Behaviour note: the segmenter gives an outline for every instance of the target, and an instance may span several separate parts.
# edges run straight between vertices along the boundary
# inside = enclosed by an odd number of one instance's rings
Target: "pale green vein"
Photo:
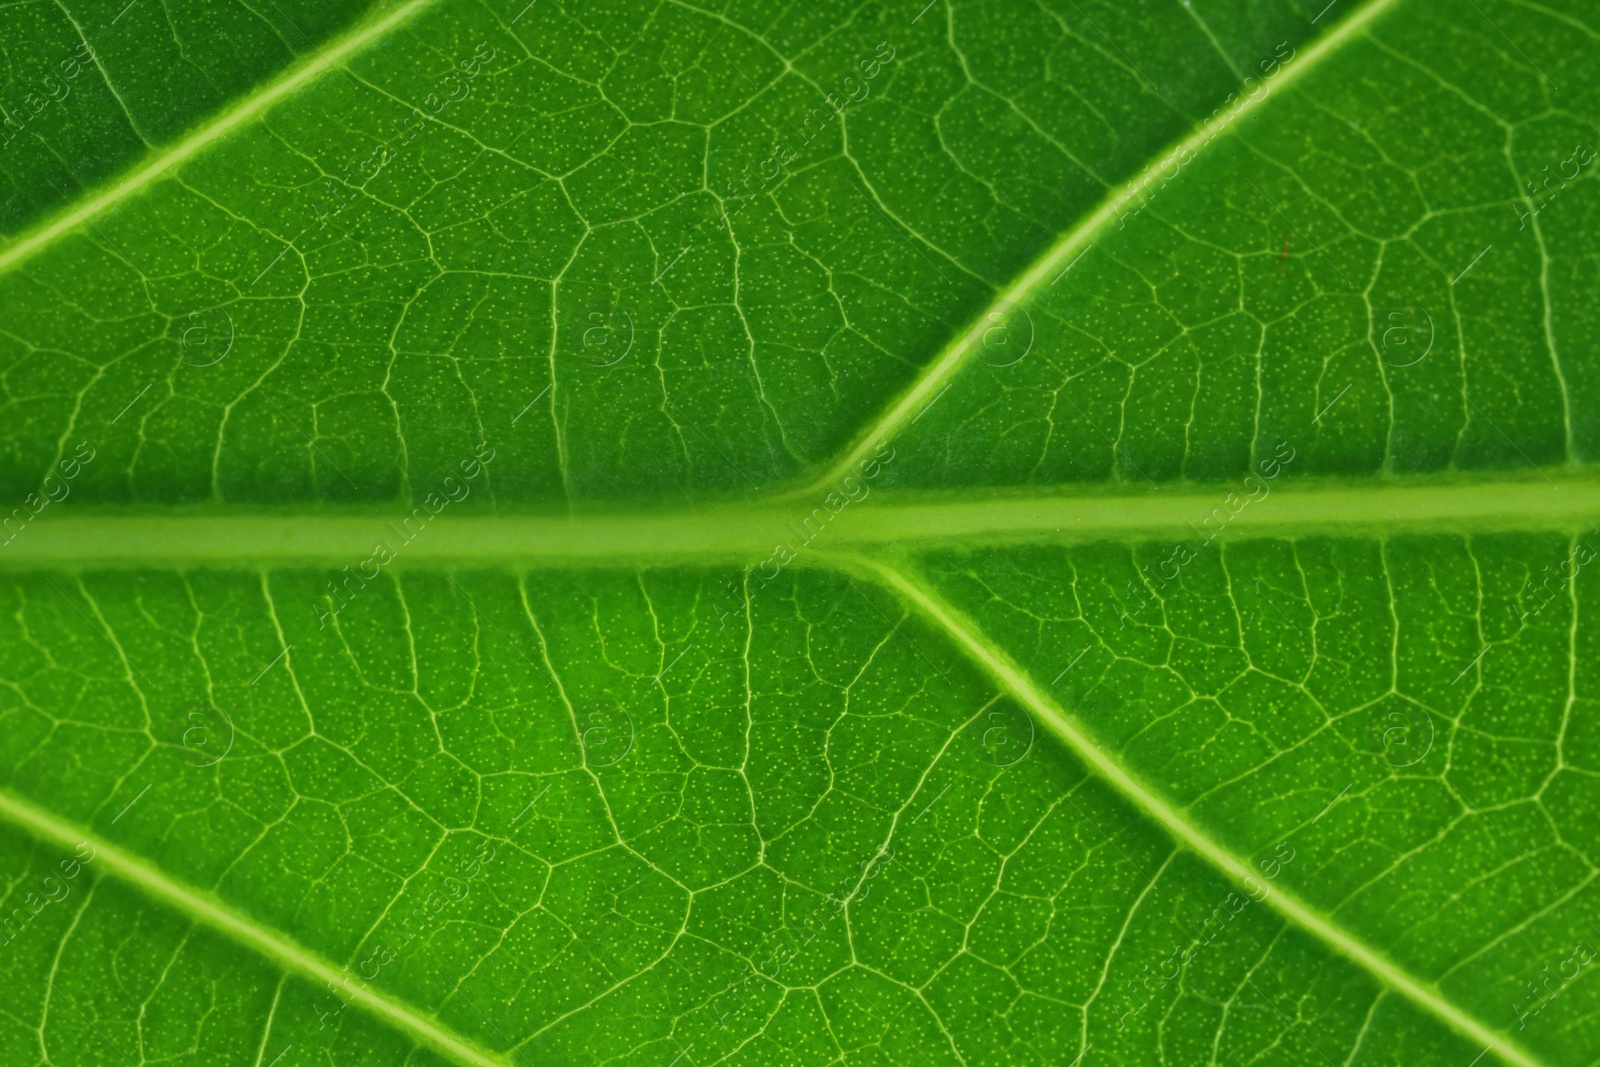
[[[131,130],[147,148],[151,147],[150,141],[144,135],[120,91],[112,80],[99,55],[90,48],[90,58],[107,89],[127,120]],[[77,19],[61,0],[56,0],[56,5],[72,26],[81,44],[89,48],[89,41]]]
[[[977,627],[907,575],[861,556],[849,561],[890,588],[956,641],[1002,688],[1031,711],[1042,724],[1131,803],[1163,827],[1178,843],[1200,856],[1229,879],[1240,885],[1256,877],[1250,866],[1188,822],[1179,810],[1095,745],[1084,730],[1003,653],[993,647]],[[1489,1027],[1445,998],[1435,987],[1410,975],[1403,968],[1358,940],[1313,907],[1283,889],[1272,888],[1265,901],[1285,919],[1320,939],[1324,944],[1465,1037],[1518,1067],[1543,1067],[1540,1062],[1508,1036]]]
[[[351,1001],[452,1062],[467,1067],[506,1067],[507,1062],[453,1033],[408,1006],[364,985],[358,988],[349,986],[341,969],[205,893],[174,880],[142,859],[6,792],[0,790],[0,817],[35,837],[71,849],[85,841],[94,848],[97,867],[192,920],[210,928],[290,971],[318,983],[340,983]]]
[[[254,92],[176,144],[157,153],[126,176],[79,203],[68,204],[23,235],[0,254],[0,271],[7,271],[51,246],[54,241],[130,197],[294,92],[311,83],[343,61],[381,38],[439,0],[411,0],[393,11],[353,29]]]
[[[819,492],[853,471],[879,442],[890,440],[919,416],[981,347],[982,340],[992,324],[990,317],[1023,305],[1045,282],[1052,280],[1114,220],[1144,194],[1148,186],[1174,158],[1193,155],[1307,73],[1352,38],[1364,32],[1368,25],[1400,0],[1371,0],[1281,70],[1272,90],[1256,99],[1247,98],[1235,113],[1223,107],[1219,114],[1108,194],[1098,209],[1074,226],[974,319],[968,329],[954,338],[900,400],[862,434],[855,445],[823,477],[796,495]]]
[[[1228,485],[1159,493],[1052,492],[899,498],[878,492],[833,514],[826,498],[798,503],[763,501],[675,510],[602,512],[584,515],[456,516],[438,522],[407,544],[395,535],[396,523],[405,513],[372,508],[322,509],[314,512],[209,510],[174,514],[50,511],[0,551],[0,567],[279,565],[298,563],[356,564],[373,554],[375,543],[387,543],[397,554],[396,566],[460,562],[472,565],[592,559],[643,562],[688,558],[727,558],[747,563],[769,556],[780,541],[803,557],[832,548],[935,543],[1078,542],[1108,539],[1207,541],[1212,530],[1228,538],[1435,532],[1472,533],[1512,530],[1576,531],[1600,519],[1600,479],[1588,472],[1563,472],[1550,482],[1527,474],[1288,485],[1236,511],[1228,505],[1243,498]],[[821,531],[807,544],[797,531]]]

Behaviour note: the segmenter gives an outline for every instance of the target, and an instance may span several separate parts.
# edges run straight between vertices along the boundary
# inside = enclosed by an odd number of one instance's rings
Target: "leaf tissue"
[[[1599,12],[1581,0],[898,0],[780,4],[755,0],[59,0],[0,6],[0,979],[0,1063],[43,1067],[697,1065],[1584,1067],[1600,1060],[1600,329]]]

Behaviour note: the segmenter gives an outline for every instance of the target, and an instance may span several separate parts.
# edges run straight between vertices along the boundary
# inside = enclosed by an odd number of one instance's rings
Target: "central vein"
[[[575,515],[496,515],[446,509],[420,526],[414,516],[424,509],[319,507],[311,512],[211,509],[185,514],[74,512],[70,505],[47,510],[0,547],[0,567],[355,564],[384,544],[401,565],[462,563],[484,565],[586,560],[646,563],[701,559],[754,563],[782,547],[800,559],[826,550],[957,542],[996,544],[1014,541],[1211,540],[1215,537],[1387,534],[1444,531],[1471,533],[1509,529],[1572,532],[1600,520],[1600,475],[1575,471],[1549,481],[1519,473],[1442,479],[1372,479],[1324,484],[1285,480],[1264,497],[1247,498],[1241,486],[1228,484],[1134,493],[1078,488],[1020,495],[990,492],[907,499],[878,489],[855,501],[839,490],[820,491],[811,497],[655,510],[609,511]]]

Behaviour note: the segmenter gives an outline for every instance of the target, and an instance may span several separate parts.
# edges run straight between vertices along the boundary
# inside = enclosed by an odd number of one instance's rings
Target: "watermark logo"
[[[1434,725],[1430,714],[1422,707],[1409,703],[1402,707],[1380,712],[1376,725],[1380,742],[1380,751],[1386,763],[1393,767],[1409,767],[1419,762],[1430,753],[1435,737]]]
[[[1033,746],[1036,735],[1033,719],[1019,706],[1009,703],[986,711],[974,724],[973,735],[982,759],[995,767],[1004,768],[1015,765],[1028,755]]]
[[[584,319],[578,352],[579,358],[592,367],[603,369],[619,364],[631,352],[635,339],[635,328],[633,320],[626,310],[614,307],[603,307],[589,311]]]
[[[1416,365],[1430,353],[1435,339],[1435,329],[1431,315],[1426,309],[1411,305],[1387,308],[1374,314],[1373,330],[1380,357],[1388,366],[1399,368]]]
[[[633,721],[626,711],[619,707],[599,706],[578,716],[580,745],[585,764],[592,769],[614,766],[627,756],[633,747],[635,734]]]
[[[1035,325],[1027,309],[1003,300],[987,313],[982,338],[984,361],[990,366],[1003,368],[1017,364],[1030,352],[1035,340]]]
[[[183,363],[193,367],[208,367],[218,364],[230,353],[235,341],[235,327],[230,314],[221,306],[193,311],[175,323],[178,334],[178,343]]]
[[[236,737],[236,731],[230,717],[219,708],[206,704],[188,712],[186,720],[189,724],[181,736],[182,747],[194,757],[186,760],[190,766],[204,768],[217,764],[229,754]]]

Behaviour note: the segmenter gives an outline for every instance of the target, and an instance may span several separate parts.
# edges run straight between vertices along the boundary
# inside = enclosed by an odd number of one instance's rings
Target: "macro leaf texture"
[[[3,1065],[881,1065],[1569,1067],[1600,1062],[1600,828],[1600,256],[1600,12],[1580,0],[900,0],[884,3],[652,0],[30,0],[0,5],[0,974]]]

